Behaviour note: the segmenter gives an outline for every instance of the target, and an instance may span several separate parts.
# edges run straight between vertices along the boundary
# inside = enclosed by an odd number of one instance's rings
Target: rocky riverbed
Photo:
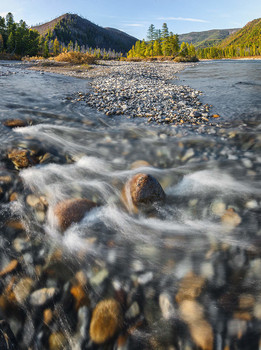
[[[131,62],[109,61],[101,61],[98,65],[92,67],[92,69],[83,71],[80,67],[59,66],[49,67],[37,66],[32,68],[34,69],[84,78],[89,78],[92,89],[88,94],[80,92],[72,98],[77,101],[86,101],[88,105],[109,116],[118,115],[124,115],[129,118],[140,117],[146,118],[148,122],[155,122],[159,124],[177,124],[190,123],[193,125],[209,122],[209,118],[213,117],[209,105],[202,105],[199,98],[202,93],[187,86],[173,85],[173,81],[178,78],[174,75],[193,64],[189,64],[170,62]]]
[[[195,125],[203,122],[208,122],[211,115],[208,104],[203,106],[199,99],[201,92],[185,86],[174,85],[173,82],[176,78],[175,74],[190,65],[179,64],[171,62],[166,62],[148,63],[140,62],[138,63],[115,63],[111,64],[110,74],[103,76],[94,77],[91,82],[92,91],[86,95],[79,95],[80,100],[85,100],[89,106],[95,108],[109,116],[114,115],[125,115],[130,118],[139,117],[147,118],[148,122],[156,122],[160,124],[180,124],[188,122]]]
[[[136,84],[151,83],[149,89],[140,93],[145,98],[152,99],[153,83],[161,92],[165,90],[173,76],[171,63],[143,64],[112,63],[99,67],[91,83],[102,91],[81,92],[68,99],[61,98],[63,114],[48,113],[51,103],[41,111],[32,108],[32,122],[27,116],[21,119],[4,117],[0,125],[4,138],[0,158],[0,210],[1,224],[0,247],[0,317],[7,322],[0,322],[0,349],[65,350],[174,350],[229,350],[258,350],[260,346],[261,304],[260,214],[261,194],[259,189],[261,140],[259,130],[261,124],[246,121],[214,123],[203,120],[198,97],[188,98],[189,103],[177,109],[185,122],[156,122],[164,119],[164,114],[152,120],[151,126],[145,123],[150,117],[132,119],[131,107],[125,115],[91,115],[86,103],[100,103],[104,96],[119,100],[118,108],[127,101],[139,104],[139,98],[120,101],[124,74],[129,77],[125,82],[132,92]],[[174,102],[195,92],[190,88],[183,97],[180,86],[172,97]],[[52,77],[40,75],[19,78],[52,82]],[[189,116],[194,103],[202,117]],[[104,87],[109,86],[116,92],[113,96]],[[8,114],[16,117],[11,105]],[[157,76],[155,67],[160,67],[161,75]]]

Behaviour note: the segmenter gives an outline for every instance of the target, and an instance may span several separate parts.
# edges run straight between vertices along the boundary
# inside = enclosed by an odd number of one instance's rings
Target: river
[[[77,101],[77,97],[91,89],[87,80],[26,70],[23,63],[0,62],[0,121],[17,118],[25,121],[28,126],[12,129],[0,124],[1,155],[0,160],[0,213],[1,223],[0,246],[0,269],[1,279],[0,316],[7,320],[21,349],[159,349],[178,350],[199,349],[259,349],[261,318],[261,244],[260,215],[261,201],[260,178],[261,145],[260,130],[260,83],[261,61],[254,63],[228,62],[204,63],[179,73],[180,83],[203,91],[202,102],[212,104],[215,112],[221,115],[215,125],[175,126],[146,124],[140,119],[130,120],[122,116],[108,117],[88,107],[84,101]],[[159,181],[166,194],[166,201],[154,204],[150,211],[128,212],[123,203],[122,190],[128,179],[138,173],[148,173]],[[99,204],[78,223],[72,225],[62,233],[54,223],[54,209],[57,203],[68,198],[87,198]],[[120,307],[117,319],[99,321],[95,332],[107,335],[108,340],[95,343],[92,325],[95,306],[105,300],[116,300]],[[12,149],[30,150],[30,156],[42,160],[35,165],[18,171],[7,156]],[[138,160],[146,161],[137,165]]]

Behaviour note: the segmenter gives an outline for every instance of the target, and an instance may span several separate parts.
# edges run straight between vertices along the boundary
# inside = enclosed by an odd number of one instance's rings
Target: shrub
[[[31,61],[44,60],[44,57],[42,56],[34,56],[30,57],[28,56],[24,56],[23,58],[22,56],[22,61]]]
[[[174,58],[174,61],[179,63],[182,62],[197,62],[200,60],[195,56],[186,56],[184,57],[180,56],[176,56],[178,57]]]
[[[84,53],[71,51],[71,52],[66,53],[62,53],[55,57],[54,60],[58,62],[67,62],[73,64],[93,64],[96,62],[97,58],[93,55],[87,54],[89,53]]]
[[[126,61],[133,62],[140,62],[143,60],[141,58],[135,57],[130,57],[126,59],[128,60]]]

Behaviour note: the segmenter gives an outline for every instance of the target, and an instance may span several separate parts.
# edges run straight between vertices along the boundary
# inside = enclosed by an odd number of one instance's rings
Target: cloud
[[[131,27],[144,27],[144,24],[134,23],[130,24],[123,24],[124,26]]]
[[[197,22],[204,23],[208,23],[210,22],[205,20],[199,19],[190,18],[178,17],[161,17],[157,19],[160,20],[167,20],[171,21],[169,20],[178,21],[184,21]]]

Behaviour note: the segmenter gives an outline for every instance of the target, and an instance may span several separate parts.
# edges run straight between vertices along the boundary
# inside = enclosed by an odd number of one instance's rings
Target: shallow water
[[[206,349],[258,349],[260,342],[261,306],[260,208],[261,204],[260,175],[260,124],[238,121],[233,127],[229,122],[213,127],[164,127],[143,125],[142,121],[135,122],[123,117],[111,118],[89,109],[83,101],[78,103],[66,98],[79,91],[85,92],[89,89],[87,81],[73,78],[27,71],[15,64],[0,67],[3,74],[0,78],[0,119],[20,118],[30,120],[33,125],[11,130],[1,125],[1,176],[11,175],[12,184],[2,184],[3,192],[0,211],[2,220],[1,245],[1,266],[2,270],[13,258],[19,260],[20,269],[4,276],[1,286],[2,298],[0,305],[1,312],[10,324],[22,349],[51,349],[50,338],[52,334],[62,333],[65,349],[196,349],[198,345]],[[130,177],[139,172],[149,173],[159,180],[167,196],[166,203],[155,204],[150,212],[129,213],[123,205],[121,193],[123,186]],[[105,345],[93,345],[88,332],[91,312],[98,301],[112,297],[120,301],[125,324],[120,333],[125,340],[121,346],[118,335]],[[55,205],[64,199],[84,197],[97,202],[99,206],[86,215],[80,223],[72,225],[62,234],[57,228],[53,212]],[[18,147],[51,154],[50,161],[16,172],[5,158],[6,151]],[[35,306],[30,302],[33,291],[53,287],[57,289],[57,295],[53,302]],[[22,303],[15,300],[10,303],[10,293],[22,278],[31,278],[33,284]],[[75,308],[72,302],[72,288],[80,272],[82,285],[89,301]],[[32,194],[38,198],[44,197],[48,205],[35,207],[28,203],[28,196]],[[131,163],[141,159],[152,165],[131,170]],[[19,229],[4,223],[15,218],[21,220],[25,228]],[[207,64],[189,70],[202,77]],[[44,315],[49,308],[53,313],[52,321],[47,324]],[[17,192],[17,200],[8,202],[13,192]],[[186,301],[192,302],[189,310],[184,311]],[[201,316],[193,317],[195,307]],[[203,327],[195,331],[197,323]]]
[[[215,60],[213,61],[204,61],[197,65],[186,70],[179,74],[180,80],[180,84],[188,85],[203,92],[203,102],[208,103],[214,106],[214,112],[218,113],[226,119],[242,119],[244,118],[256,120],[260,120],[261,102],[261,60]]]

